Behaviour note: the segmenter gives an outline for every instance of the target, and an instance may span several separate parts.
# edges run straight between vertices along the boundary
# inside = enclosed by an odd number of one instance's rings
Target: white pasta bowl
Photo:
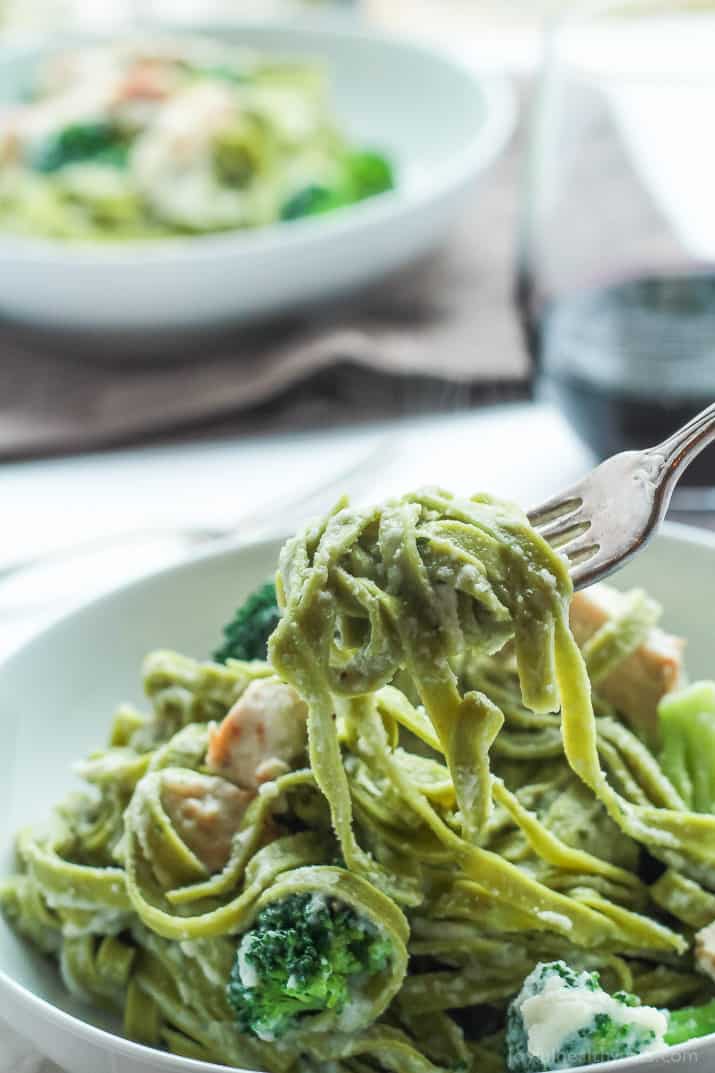
[[[176,329],[218,326],[249,318],[261,318],[347,293],[414,260],[443,239],[474,193],[479,176],[501,150],[513,129],[516,109],[512,88],[502,77],[482,77],[428,47],[390,37],[372,29],[352,29],[342,25],[239,25],[191,27],[269,54],[322,61],[330,78],[335,111],[342,128],[356,144],[372,147],[390,156],[396,171],[396,188],[357,205],[313,218],[275,224],[257,230],[149,241],[82,244],[0,234],[0,315],[28,324],[97,331],[168,333]],[[27,86],[33,67],[46,52],[92,39],[85,37],[61,37],[29,47],[0,50],[0,107]]]
[[[144,654],[155,647],[171,647],[197,656],[208,653],[217,642],[221,627],[244,596],[275,569],[279,545],[276,541],[204,554],[117,590],[68,615],[18,650],[0,668],[0,715],[2,719],[3,755],[0,784],[0,871],[5,876],[13,870],[13,842],[16,829],[42,818],[73,783],[72,764],[106,739],[111,715],[119,700],[141,702],[139,670]],[[72,998],[62,984],[55,965],[17,938],[0,918],[0,1015],[69,1073],[160,1073],[215,1073],[220,1067],[174,1056],[125,1040],[110,1018]],[[693,676],[714,675],[715,600],[707,599],[715,569],[715,536],[673,525],[617,577],[619,585],[642,585],[664,605],[666,627],[688,638],[688,666]],[[662,1056],[605,1063],[597,1067],[605,1073],[654,1073],[675,1065],[710,1073],[715,1067],[715,1035],[671,1049]]]

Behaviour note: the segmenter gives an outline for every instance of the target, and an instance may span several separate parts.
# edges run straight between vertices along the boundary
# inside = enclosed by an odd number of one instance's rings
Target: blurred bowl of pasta
[[[76,331],[163,332],[260,319],[344,295],[420,257],[444,239],[478,185],[479,177],[506,144],[515,123],[515,101],[510,84],[499,76],[483,77],[423,45],[344,25],[263,25],[163,26],[124,38],[68,35],[3,48],[0,60],[0,312],[6,319],[33,326]]]

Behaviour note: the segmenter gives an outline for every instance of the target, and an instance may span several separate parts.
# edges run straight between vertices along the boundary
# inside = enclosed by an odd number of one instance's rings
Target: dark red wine
[[[668,278],[645,278],[576,294],[546,308],[536,324],[529,326],[537,370],[543,385],[582,438],[601,458],[622,450],[643,448],[664,439],[701,409],[715,401],[715,276],[701,274]],[[708,448],[689,468],[686,480],[692,485],[715,487],[715,448]]]

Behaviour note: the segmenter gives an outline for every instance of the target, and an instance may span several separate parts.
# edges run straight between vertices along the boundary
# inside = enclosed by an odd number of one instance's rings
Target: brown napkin
[[[445,247],[421,263],[383,282],[350,301],[260,329],[237,329],[230,336],[194,341],[170,358],[151,360],[150,354],[113,355],[106,339],[77,346],[67,339],[45,338],[0,328],[0,459],[82,450],[164,436],[190,427],[237,432],[292,428],[466,404],[485,394],[512,397],[524,391],[529,366],[511,304],[513,244],[518,196],[519,145],[517,140],[476,186],[472,204]]]

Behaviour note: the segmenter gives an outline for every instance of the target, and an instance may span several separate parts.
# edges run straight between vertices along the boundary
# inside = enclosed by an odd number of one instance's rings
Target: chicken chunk
[[[291,770],[299,759],[305,754],[307,746],[307,706],[292,687],[275,680],[261,679],[251,683],[220,724],[214,727],[210,734],[207,756],[208,767],[245,789],[254,791],[263,783]]]
[[[165,100],[179,85],[179,77],[176,68],[159,60],[139,60],[128,69],[123,78],[117,83],[116,98],[118,102],[132,99]]]
[[[0,167],[16,163],[20,156],[20,140],[17,129],[22,120],[22,109],[15,107],[0,108]]]
[[[695,936],[695,959],[698,969],[715,981],[715,920],[711,924],[697,932]]]
[[[164,104],[181,86],[182,74],[177,65],[158,58],[139,58],[118,76],[113,102],[111,106],[111,115],[122,128],[132,131],[143,131],[155,120]]]
[[[680,687],[682,681],[684,640],[653,627],[644,643],[598,685],[598,692],[619,710],[635,729],[653,743],[658,737],[658,703],[664,695]],[[619,609],[623,594],[607,585],[599,584],[574,595],[571,606],[571,624],[577,643],[581,646],[595,634]]]
[[[239,788],[223,778],[203,775],[189,770],[167,770],[162,783],[161,803],[180,837],[211,873],[220,871],[229,859],[233,837],[239,828],[247,807],[255,794]]]

